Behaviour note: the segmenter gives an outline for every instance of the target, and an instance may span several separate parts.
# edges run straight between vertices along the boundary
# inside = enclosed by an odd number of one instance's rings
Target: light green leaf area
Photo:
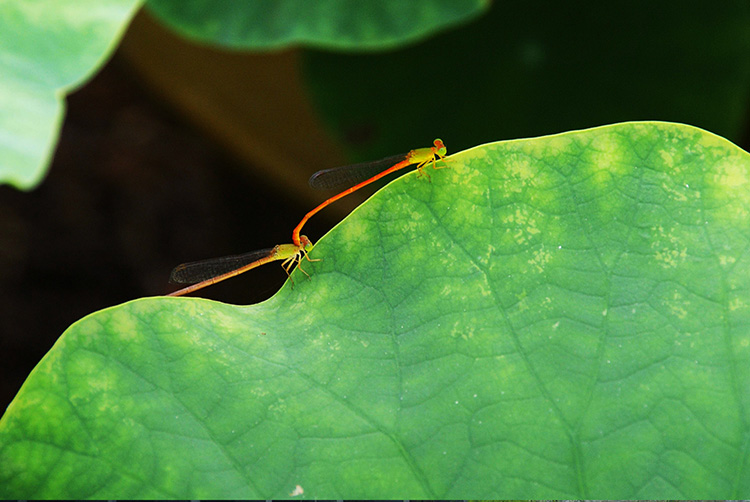
[[[255,0],[251,2],[237,2],[228,0],[149,0],[148,7],[162,21],[185,36],[207,43],[235,49],[278,49],[297,44],[337,50],[384,50],[422,39],[434,32],[465,22],[482,13],[489,4],[488,0],[425,0],[417,2],[406,2],[399,0],[315,0]]]
[[[750,497],[750,218],[750,155],[723,139],[690,126],[650,122],[622,124],[534,139],[491,143],[448,157],[449,168],[429,171],[430,179],[411,173],[391,183],[319,241],[304,266],[311,279],[299,273],[271,300],[255,306],[235,306],[191,298],[149,298],[94,313],[71,327],[32,373],[0,423],[0,494],[5,498],[281,498],[424,499],[505,498],[528,499],[733,499]]]
[[[57,139],[64,112],[64,97],[67,92],[79,85],[103,64],[119,40],[133,14],[141,4],[141,0],[7,0],[0,3],[0,113],[0,183],[8,183],[18,188],[29,189],[37,185],[44,175]]]

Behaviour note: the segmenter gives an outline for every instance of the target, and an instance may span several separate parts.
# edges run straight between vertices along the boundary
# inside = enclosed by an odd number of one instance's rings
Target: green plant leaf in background
[[[0,183],[8,183],[18,188],[29,189],[37,185],[44,175],[58,136],[64,113],[64,99],[67,92],[79,85],[104,63],[118,42],[132,16],[140,6],[142,0],[7,0],[0,3]]]
[[[390,184],[322,239],[312,251],[311,280],[295,272],[296,287],[286,286],[268,302],[244,308],[197,299],[151,298],[136,301],[93,314],[71,326],[33,372],[0,422],[0,494],[5,498],[281,498],[300,491],[308,498],[715,498],[750,498],[750,253],[750,155],[723,139],[690,126],[652,122],[622,124],[534,139],[491,143],[449,157],[450,168],[431,172],[431,182],[412,173]]]
[[[307,52],[306,77],[315,104],[340,139],[359,161],[376,158],[407,150],[436,134],[451,139],[454,150],[499,138],[528,137],[630,120],[667,120],[693,124],[736,141],[747,127],[750,79],[750,8],[746,1],[712,3],[640,0],[626,3],[590,1],[572,3],[533,0],[522,2],[495,2],[486,15],[461,28],[444,33],[415,46],[384,54],[341,54],[313,51]]]
[[[406,2],[399,0],[359,0],[355,2],[344,0],[255,0],[251,2],[234,2],[230,0],[148,0],[149,10],[173,29],[184,36],[222,47],[238,49],[277,49],[300,44],[340,50],[379,50],[391,48],[421,39],[436,31],[465,22],[479,14],[489,5],[488,0],[427,0],[416,2]]]

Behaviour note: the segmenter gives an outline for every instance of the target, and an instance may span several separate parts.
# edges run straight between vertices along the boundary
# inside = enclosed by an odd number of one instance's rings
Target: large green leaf
[[[89,77],[107,59],[142,0],[6,0],[0,3],[0,183],[9,183],[19,188],[33,188],[43,177],[57,139],[64,112],[64,95]]]
[[[401,0],[315,0],[254,0],[245,3],[228,0],[149,0],[148,7],[158,17],[183,35],[208,43],[238,49],[277,49],[296,44],[301,44],[343,50],[383,50],[423,38],[436,31],[463,22],[480,13],[489,4],[488,0],[421,0],[417,2],[405,2]]]
[[[690,126],[660,123],[629,123],[535,139],[492,143],[449,157],[450,169],[431,171],[431,182],[412,173],[390,184],[322,239],[310,254],[323,260],[304,264],[312,280],[295,271],[295,288],[288,284],[267,303],[243,307],[189,298],[146,298],[93,314],[72,326],[32,373],[0,423],[0,494],[5,498],[279,498],[303,489],[306,498],[750,498],[750,253],[750,156],[725,140]]]
[[[747,128],[750,80],[750,9],[747,1],[701,2],[635,0],[631,2],[555,2],[529,0],[522,2],[496,1],[491,10],[477,21],[414,46],[390,53],[357,55],[308,52],[307,77],[318,109],[339,137],[361,161],[407,150],[436,134],[450,139],[454,149],[492,140],[527,137],[630,120],[668,120],[693,124],[737,141]]]

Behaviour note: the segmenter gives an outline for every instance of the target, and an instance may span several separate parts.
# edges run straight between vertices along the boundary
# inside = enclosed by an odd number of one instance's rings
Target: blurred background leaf
[[[27,189],[35,187],[43,178],[56,143],[64,114],[64,95],[91,76],[104,62],[115,48],[130,19],[141,4],[141,0],[84,0],[80,1],[38,0],[34,1],[7,1],[0,3],[0,183],[9,183],[18,188]]]
[[[314,46],[327,49],[352,51],[363,50],[382,50],[413,42],[453,25],[464,22],[481,13],[489,4],[489,0],[423,0],[415,2],[405,2],[398,0],[318,0],[314,2],[303,0],[257,0],[239,3],[231,0],[149,0],[148,7],[160,20],[180,34],[198,41],[227,48],[259,50],[277,49],[297,45]]]

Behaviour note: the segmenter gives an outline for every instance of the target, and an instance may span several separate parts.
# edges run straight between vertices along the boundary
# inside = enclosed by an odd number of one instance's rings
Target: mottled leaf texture
[[[311,281],[299,273],[274,298],[255,306],[233,306],[195,298],[147,298],[94,313],[71,326],[34,370],[0,422],[0,494],[4,498],[196,498],[451,499],[733,499],[750,497],[748,458],[750,378],[750,183],[749,155],[720,137],[685,125],[649,122],[622,124],[540,138],[486,144],[448,157],[449,168],[430,172],[431,179],[410,173],[389,184],[317,243],[306,266]]]

